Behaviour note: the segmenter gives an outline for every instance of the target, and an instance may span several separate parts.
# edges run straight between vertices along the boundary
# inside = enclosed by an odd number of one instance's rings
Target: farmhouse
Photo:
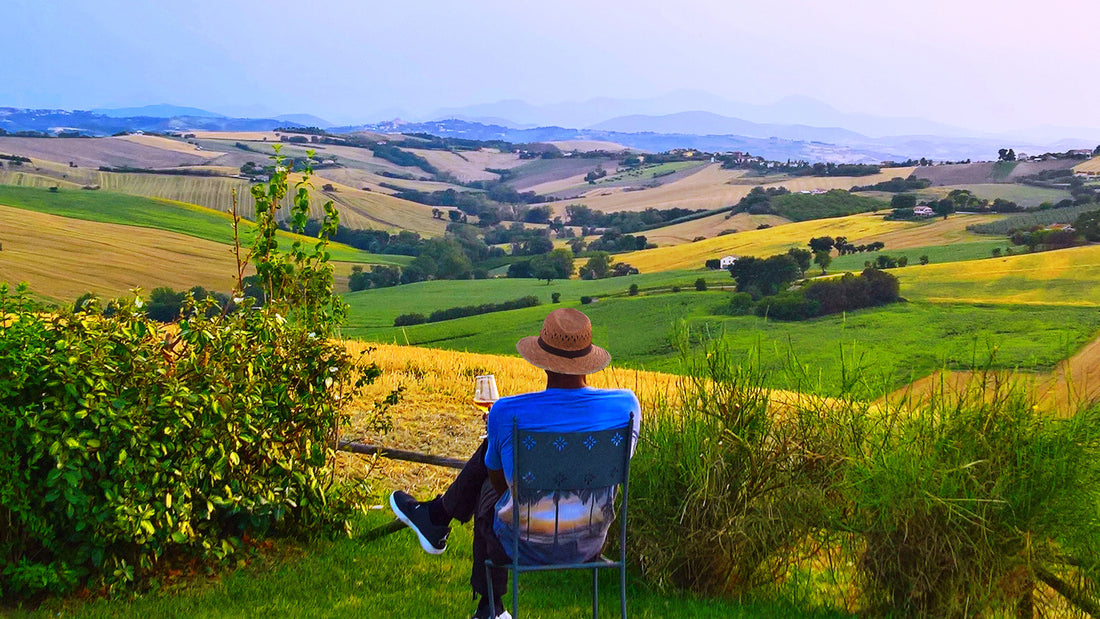
[[[922,205],[914,207],[913,212],[915,217],[933,217],[934,213],[933,209],[928,206]]]
[[[719,262],[721,269],[727,269],[731,266],[738,260],[738,256],[728,255],[721,258]]]

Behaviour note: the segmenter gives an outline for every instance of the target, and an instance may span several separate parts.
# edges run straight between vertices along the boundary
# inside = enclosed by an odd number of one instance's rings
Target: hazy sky
[[[808,95],[844,111],[894,116],[917,116],[976,129],[998,130],[1039,125],[1100,126],[1100,1],[928,0],[920,2],[889,0],[724,0],[550,0],[534,1],[342,0],[292,2],[283,0],[3,0],[5,52],[0,63],[0,106],[82,109],[168,103],[232,112],[312,113],[340,123],[426,113],[437,108],[519,98],[537,104],[602,97],[645,98],[680,89],[702,90],[736,101],[767,103],[789,95]]]

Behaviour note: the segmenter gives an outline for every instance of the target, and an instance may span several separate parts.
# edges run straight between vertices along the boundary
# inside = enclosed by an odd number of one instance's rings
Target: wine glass
[[[494,375],[479,375],[475,377],[475,390],[473,399],[473,403],[482,411],[483,417],[485,417],[495,401],[499,400],[499,395]]]

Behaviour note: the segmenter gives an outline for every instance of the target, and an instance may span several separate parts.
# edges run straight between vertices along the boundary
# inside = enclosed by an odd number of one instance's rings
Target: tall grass
[[[773,589],[809,566],[820,589],[814,595],[873,615],[955,617],[1011,614],[1022,618],[1052,608],[1100,612],[1100,514],[1100,405],[1086,404],[1070,417],[1054,418],[1040,411],[1028,385],[1005,372],[981,372],[964,385],[942,383],[933,391],[868,402],[844,394],[866,392],[857,372],[840,398],[805,397],[772,402],[758,366],[712,343],[680,382],[678,395],[661,402],[647,418],[632,473],[631,551],[643,576],[655,584],[705,593],[738,596]],[[825,562],[850,568],[823,569]]]
[[[1005,375],[987,371],[959,389],[942,381],[931,394],[892,401],[876,412],[872,432],[863,443],[852,443],[841,490],[848,515],[830,526],[857,533],[863,548],[857,563],[867,603],[906,615],[923,616],[972,616],[994,610],[1018,609],[1020,616],[1031,616],[1039,581],[1056,588],[1063,585],[1074,590],[1096,588],[1098,572],[1100,525],[1097,515],[1100,480],[1100,406],[1085,406],[1070,418],[1056,419],[1040,413],[1026,383]]]
[[[783,580],[804,542],[834,508],[828,490],[838,482],[841,462],[835,430],[847,424],[831,424],[817,414],[822,407],[774,406],[764,385],[764,377],[754,364],[738,364],[725,346],[712,344],[680,382],[674,401],[662,401],[647,420],[632,472],[632,500],[641,516],[631,521],[632,554],[643,574],[654,583],[710,594],[741,595]]]

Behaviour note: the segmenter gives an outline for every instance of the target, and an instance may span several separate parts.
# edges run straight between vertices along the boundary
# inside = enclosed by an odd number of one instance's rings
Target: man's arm
[[[502,470],[487,469],[489,479],[493,487],[497,492],[502,494],[508,490],[507,482]]]

